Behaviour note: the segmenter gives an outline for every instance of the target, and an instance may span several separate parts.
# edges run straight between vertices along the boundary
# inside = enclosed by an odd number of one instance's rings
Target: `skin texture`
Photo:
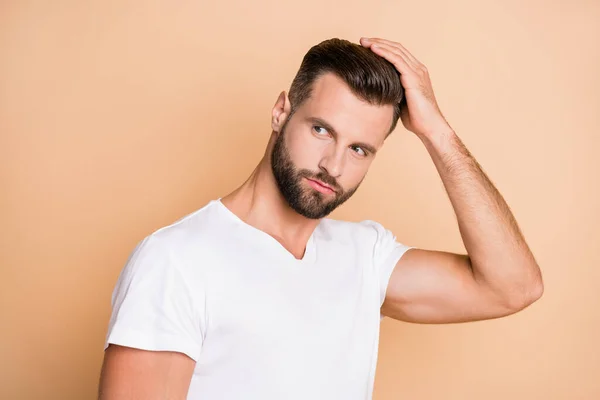
[[[373,121],[378,134],[385,130],[385,123],[391,107],[374,108],[357,99],[335,75],[329,74],[319,78],[314,86],[314,101],[309,101],[308,107],[300,109],[294,117],[287,120],[276,139],[272,154],[271,163],[276,183],[285,200],[292,209],[306,218],[319,219],[328,215],[336,208],[351,197],[361,183],[377,149],[383,141],[375,135],[368,142],[354,139],[360,137],[360,130],[372,128],[363,124]],[[307,183],[307,178],[330,187],[331,191],[324,193],[316,190]],[[337,110],[357,110],[366,116],[360,122],[354,120],[358,118]],[[345,140],[335,131],[340,128],[354,135]],[[289,145],[295,149],[293,160]],[[350,125],[353,121],[358,125]]]
[[[362,39],[361,44],[392,63],[399,71],[406,98],[401,115],[402,126],[421,139],[438,171],[455,212],[467,254],[411,248],[398,262],[392,274],[381,311],[387,317],[415,323],[452,323],[497,318],[515,313],[536,301],[544,293],[541,272],[507,204],[443,116],[437,104],[427,68],[400,44],[382,39]],[[311,97],[290,117],[291,106],[287,94],[282,91],[273,108],[271,124],[272,132],[263,158],[245,182],[222,200],[223,204],[244,221],[272,236],[296,258],[302,258],[308,240],[319,220],[349,198],[362,182],[378,150],[382,147],[392,122],[393,106],[374,106],[356,97],[342,81],[332,74],[325,74],[315,82]],[[106,351],[100,385],[100,399],[184,399],[187,393],[195,362],[181,353],[146,351],[111,345]],[[319,179],[336,191],[320,193],[306,178]]]
[[[398,263],[392,274],[382,309],[383,314],[399,320],[420,323],[455,323],[496,318],[516,313],[539,299],[544,291],[541,272],[506,202],[443,116],[435,98],[428,70],[401,44],[378,38],[363,38],[360,43],[391,62],[400,73],[401,83],[405,89],[406,103],[401,111],[401,119],[405,128],[419,137],[429,153],[441,178],[456,215],[460,232],[468,254],[463,254],[417,249],[409,250]]]
[[[101,373],[98,399],[103,400],[140,400],[144,399],[151,400],[182,400],[186,399],[195,363],[192,359],[182,353],[162,351],[158,352],[148,351],[115,345],[111,345],[106,349]]]

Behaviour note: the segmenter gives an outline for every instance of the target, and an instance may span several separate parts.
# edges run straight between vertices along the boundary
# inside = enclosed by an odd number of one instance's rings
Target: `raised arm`
[[[411,249],[399,260],[391,276],[382,310],[383,314],[394,318],[413,322],[428,323],[461,322],[501,317],[521,310],[538,299],[544,293],[541,272],[507,204],[443,116],[436,101],[427,69],[400,44],[381,39],[368,39],[360,42],[392,63],[400,73],[400,78],[406,94],[401,115],[403,125],[421,139],[428,151],[439,173],[454,209],[467,254],[460,254],[438,251]]]

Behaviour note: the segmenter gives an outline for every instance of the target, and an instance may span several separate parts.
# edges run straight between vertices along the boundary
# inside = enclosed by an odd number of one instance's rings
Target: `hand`
[[[453,130],[443,116],[435,98],[427,67],[421,63],[400,44],[388,40],[376,38],[361,38],[361,45],[372,50],[376,54],[384,58],[395,66],[400,75],[401,83],[405,91],[405,98],[401,103],[401,120],[406,129],[421,137],[429,137],[433,135],[446,133]]]

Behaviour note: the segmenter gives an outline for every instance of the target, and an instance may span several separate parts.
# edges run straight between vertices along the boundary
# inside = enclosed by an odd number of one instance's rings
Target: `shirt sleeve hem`
[[[383,279],[383,286],[380,291],[381,296],[380,301],[380,308],[382,307],[386,297],[387,291],[389,285],[389,281],[397,263],[407,251],[416,248],[411,246],[399,245],[395,250],[390,256],[386,262],[384,271],[380,272]],[[380,313],[380,323],[383,319],[384,315]]]
[[[107,337],[104,346],[104,351],[111,344],[151,351],[171,351],[185,354],[193,360],[197,362],[200,354],[200,347],[194,343],[179,336],[167,335],[148,334],[130,329],[121,329],[113,328]]]

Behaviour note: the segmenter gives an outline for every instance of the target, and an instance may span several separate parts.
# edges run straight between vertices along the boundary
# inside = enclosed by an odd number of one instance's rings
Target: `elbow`
[[[542,297],[544,291],[544,287],[543,283],[541,279],[540,279],[535,282],[536,283],[531,284],[526,296],[525,307],[526,307],[532,304],[538,300]]]
[[[540,274],[538,278],[531,280],[527,283],[520,286],[516,295],[514,295],[509,303],[509,307],[511,308],[513,312],[517,312],[526,308],[537,301],[541,298],[544,292],[544,286],[543,281]]]
[[[544,292],[544,285],[542,276],[541,271],[539,267],[536,263],[533,269],[535,272],[535,277],[529,285],[527,292],[528,302],[527,306],[533,303],[541,298]]]

